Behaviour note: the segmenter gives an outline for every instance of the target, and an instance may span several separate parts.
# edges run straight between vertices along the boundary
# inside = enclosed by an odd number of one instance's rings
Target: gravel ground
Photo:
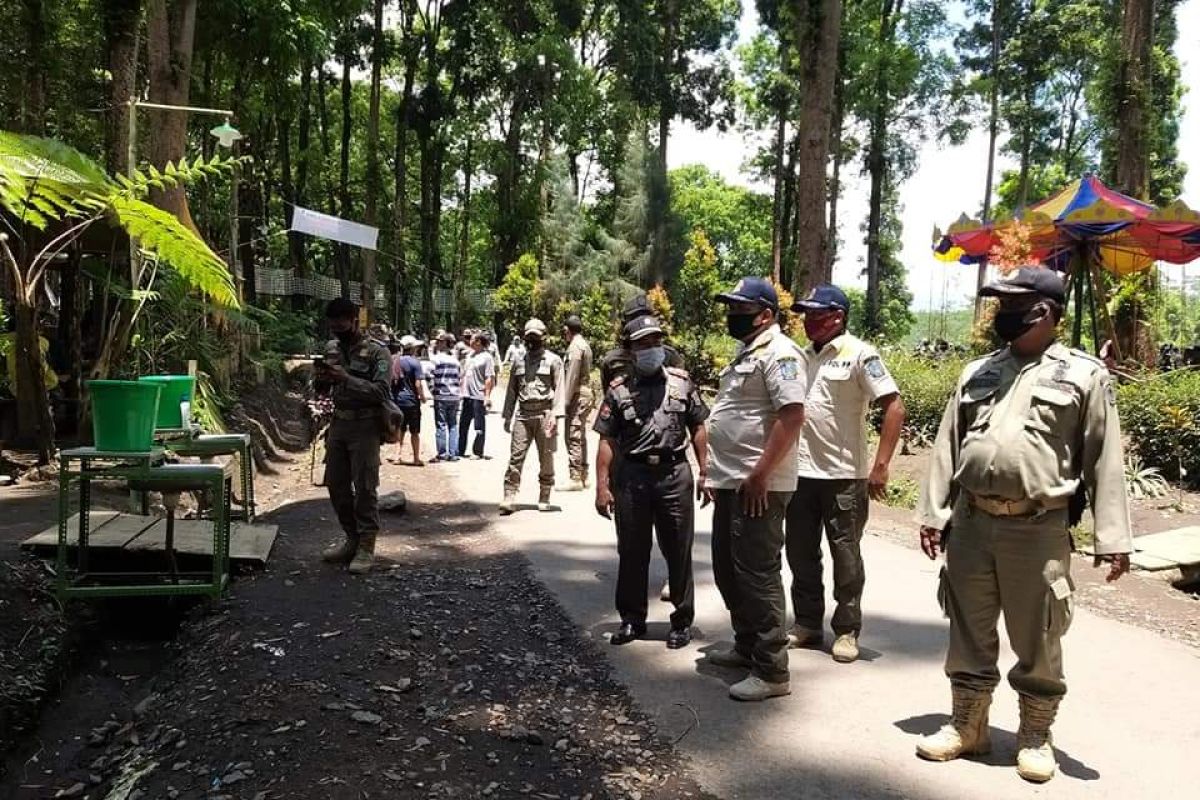
[[[337,798],[412,797],[670,798],[703,797],[673,749],[635,707],[595,646],[583,639],[517,555],[503,551],[481,518],[466,514],[446,482],[411,480],[426,473],[388,466],[383,487],[406,486],[408,513],[386,517],[382,567],[364,580],[318,562],[319,549],[337,533],[323,490],[307,487],[307,464],[299,459],[270,480],[280,488],[291,485],[290,501],[267,518],[282,529],[268,572],[239,577],[227,598],[215,607],[195,607],[169,644],[115,638],[96,653],[48,709],[36,735],[11,762],[0,796],[19,798]],[[127,606],[109,614],[110,621],[144,613]]]

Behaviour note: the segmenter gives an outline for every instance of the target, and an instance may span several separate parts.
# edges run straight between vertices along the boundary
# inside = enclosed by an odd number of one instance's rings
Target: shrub
[[[262,350],[269,352],[287,354],[303,354],[316,351],[320,344],[315,334],[319,327],[319,311],[298,311],[280,308],[268,315],[264,315],[259,324],[262,340]]]
[[[500,318],[509,329],[519,331],[524,324],[534,313],[539,277],[539,267],[537,258],[531,254],[524,254],[514,264],[510,265],[500,286],[493,292],[492,299],[494,313]]]
[[[935,437],[947,403],[968,360],[954,355],[939,359],[931,359],[896,350],[883,352],[883,359],[898,385],[907,412],[904,437],[907,444],[929,445]],[[876,411],[874,415],[877,425],[879,415]]]
[[[1168,480],[1182,480],[1194,486],[1200,483],[1200,373],[1189,370],[1181,370],[1156,375],[1140,382],[1123,384],[1118,388],[1118,403],[1124,432],[1128,435],[1132,450],[1147,467],[1157,468]]]
[[[667,290],[659,283],[647,291],[646,295],[648,304],[653,313],[668,334],[673,330],[674,316],[673,305]]]
[[[684,360],[684,366],[689,372],[694,382],[699,386],[715,387],[717,383],[717,374],[732,360],[737,345],[732,338],[722,335],[697,336],[688,332],[672,339],[672,345],[678,349]]]

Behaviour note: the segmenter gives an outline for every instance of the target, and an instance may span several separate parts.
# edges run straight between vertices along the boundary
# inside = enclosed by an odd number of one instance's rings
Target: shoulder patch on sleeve
[[[863,365],[865,373],[873,380],[879,380],[886,376],[887,372],[879,355],[872,355],[866,359]]]
[[[784,380],[792,381],[797,379],[799,375],[799,362],[796,358],[790,357],[783,357],[777,361],[781,378]]]

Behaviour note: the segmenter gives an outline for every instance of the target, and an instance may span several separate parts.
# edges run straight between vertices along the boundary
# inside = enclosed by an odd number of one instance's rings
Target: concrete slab
[[[835,664],[826,652],[791,651],[792,695],[760,704],[739,704],[727,698],[727,686],[742,675],[703,664],[702,652],[731,643],[728,617],[712,579],[710,550],[711,513],[698,509],[695,557],[698,640],[692,648],[669,652],[664,645],[669,607],[655,599],[666,568],[656,557],[651,567],[650,639],[612,648],[602,637],[619,623],[613,608],[616,556],[613,525],[596,514],[590,492],[554,494],[562,513],[521,512],[495,521],[495,527],[528,557],[537,575],[557,596],[567,612],[610,658],[619,677],[691,760],[703,785],[722,798],[915,798],[935,800],[970,798],[1168,798],[1187,794],[1200,741],[1200,717],[1195,712],[1200,652],[1131,626],[1079,612],[1064,645],[1070,690],[1055,730],[1061,776],[1043,787],[1026,784],[1014,772],[1017,696],[1004,684],[998,690],[991,721],[995,751],[988,758],[942,764],[925,763],[913,755],[917,736],[937,729],[947,719],[949,688],[942,671],[947,628],[935,600],[937,565],[917,552],[868,535],[863,546],[868,576],[864,604],[863,660],[851,665]],[[489,423],[488,461],[466,461],[430,467],[455,481],[463,494],[491,516],[500,497],[509,438]],[[522,502],[536,500],[536,453],[526,463]],[[1002,642],[1001,669],[1006,671],[1016,659]],[[557,472],[561,483],[567,471],[560,447]],[[1091,567],[1078,559],[1076,570]]]
[[[1135,552],[1131,557],[1131,562],[1142,569],[1151,570],[1161,570],[1200,564],[1200,526],[1191,526],[1138,537],[1134,540]]]

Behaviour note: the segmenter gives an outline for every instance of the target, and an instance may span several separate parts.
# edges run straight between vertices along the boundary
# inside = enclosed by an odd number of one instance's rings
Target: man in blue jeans
[[[432,359],[433,367],[432,389],[435,415],[435,438],[437,453],[434,461],[457,461],[458,424],[461,384],[461,373],[459,363],[453,352],[455,337],[450,333],[444,333],[438,338]]]
[[[489,350],[490,338],[484,331],[474,334],[470,343],[471,353],[466,360],[462,386],[463,390],[463,402],[458,428],[457,454],[461,457],[466,457],[468,439],[472,422],[475,428],[473,451],[476,458],[485,458],[484,452],[487,412],[490,405],[490,397],[495,381],[496,366]]]
[[[401,438],[398,449],[396,463],[403,463],[399,457],[403,446],[403,439],[406,434],[411,437],[414,466],[424,466],[421,456],[420,432],[421,426],[421,408],[425,401],[425,383],[421,363],[416,357],[419,341],[410,335],[402,336],[399,343],[402,352],[393,356],[392,369],[393,400],[403,415]]]

